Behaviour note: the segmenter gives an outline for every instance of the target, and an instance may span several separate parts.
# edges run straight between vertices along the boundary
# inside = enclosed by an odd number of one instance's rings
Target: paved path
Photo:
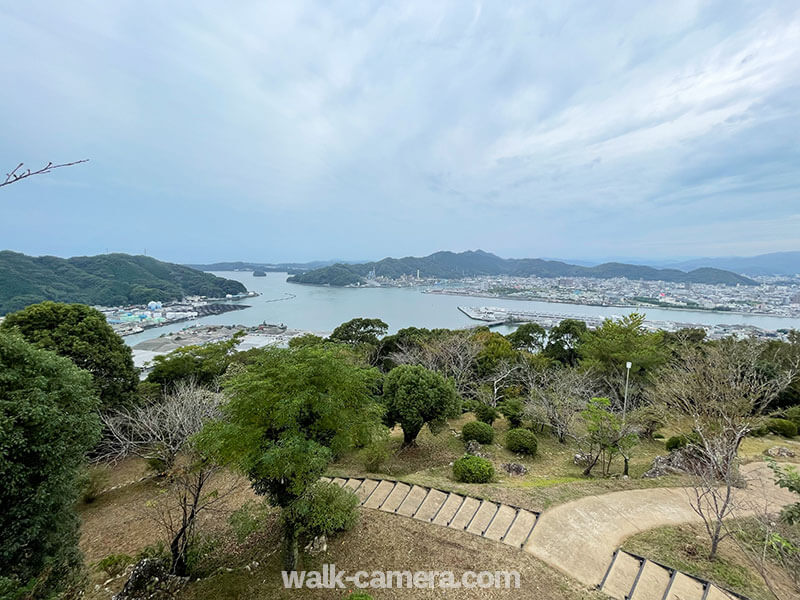
[[[523,508],[391,480],[323,478],[355,492],[363,506],[470,533],[521,549],[588,586],[599,587],[610,596],[625,600],[711,600],[734,597],[712,585],[641,557],[617,550],[627,537],[652,528],[699,521],[699,517],[690,506],[691,490],[682,488],[655,488],[623,491],[583,498],[551,508],[540,514]],[[747,490],[737,490],[738,516],[746,516],[765,504],[774,509],[797,500],[791,493],[772,484],[772,473],[763,462],[743,466],[742,472],[748,481]]]
[[[691,489],[679,488],[652,488],[636,490],[629,490],[587,497],[554,507],[543,513],[526,549],[536,557],[556,567],[587,585],[598,585],[602,580],[614,552],[626,538],[649,529],[689,522],[699,522],[700,518],[691,507]],[[736,491],[736,502],[744,506],[736,512],[736,516],[748,516],[759,506],[764,506],[766,497],[772,509],[797,500],[790,492],[776,487],[772,482],[772,473],[764,462],[742,466],[742,473],[748,481],[747,489]]]

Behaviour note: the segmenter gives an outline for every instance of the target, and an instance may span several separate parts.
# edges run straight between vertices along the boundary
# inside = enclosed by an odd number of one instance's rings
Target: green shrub
[[[534,456],[538,448],[538,440],[535,434],[527,429],[518,428],[509,430],[506,434],[505,445],[508,450],[516,453]]]
[[[798,432],[798,428],[796,424],[788,419],[772,418],[767,421],[766,426],[769,431],[774,434],[789,438],[796,436]]]
[[[466,455],[456,460],[453,465],[453,475],[456,481],[467,483],[487,483],[493,479],[494,475],[494,469],[491,462],[483,458],[470,455]]]
[[[510,398],[502,403],[500,411],[508,421],[511,428],[518,428],[522,425],[524,413],[524,405],[521,399],[517,398]]]
[[[365,470],[372,473],[378,473],[390,455],[390,443],[388,433],[388,429],[375,439],[361,451],[361,456]]]
[[[231,514],[228,518],[228,522],[239,543],[243,542],[252,534],[259,530],[264,528],[270,513],[270,508],[265,502],[248,501]]]
[[[365,592],[360,591],[356,591],[347,596],[346,600],[373,600],[373,596]]]
[[[305,494],[296,500],[288,507],[283,509],[280,516],[282,523],[292,523],[297,527],[302,538],[309,541],[318,536],[325,535],[329,537],[335,533],[348,530],[354,526],[358,518],[357,508],[360,502],[358,497],[349,489],[342,488],[332,483],[317,482],[309,487]]]
[[[748,436],[755,437],[763,437],[767,435],[769,431],[765,424],[760,426],[752,429],[748,432]]]
[[[98,570],[106,573],[108,577],[115,577],[123,573],[126,567],[134,561],[133,557],[126,554],[112,554],[104,558],[96,563],[95,566]]]
[[[82,486],[81,493],[81,499],[84,504],[89,504],[95,501],[100,494],[107,486],[110,478],[108,470],[105,466],[98,465],[88,467],[82,477],[81,482]]]
[[[461,404],[461,408],[462,414],[465,413],[474,412],[477,407],[479,403],[476,399],[463,399]]]
[[[480,421],[467,422],[462,428],[462,440],[466,443],[472,440],[482,444],[492,444],[494,437],[494,431],[491,425]]]
[[[683,448],[690,444],[699,444],[700,442],[699,436],[695,433],[689,434],[682,434],[670,437],[666,442],[665,446],[668,451],[672,451],[678,449]]]
[[[800,405],[788,408],[784,412],[784,416],[787,420],[792,421],[800,430]]]
[[[657,440],[662,440],[664,439],[664,435],[660,433],[654,433],[652,437]]]
[[[478,421],[491,425],[500,415],[499,411],[495,408],[485,403],[479,402],[475,408],[474,413]]]
[[[157,543],[146,546],[139,551],[135,557],[135,562],[138,562],[146,558],[163,559],[168,561],[171,560],[171,555],[169,549],[167,549],[163,541],[159,541]]]

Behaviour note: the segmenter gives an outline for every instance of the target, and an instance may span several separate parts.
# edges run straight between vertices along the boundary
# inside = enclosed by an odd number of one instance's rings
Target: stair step
[[[498,504],[487,501],[483,503],[469,525],[467,526],[466,531],[481,536],[486,528],[494,518],[499,507]]]
[[[610,571],[603,585],[602,590],[606,594],[619,599],[626,599],[628,596],[639,572],[641,561],[624,552],[619,551],[613,563]]]
[[[662,567],[657,564],[650,561],[646,561],[640,577],[634,592],[631,597],[631,600],[662,600],[670,580],[671,575],[671,571]]]
[[[405,500],[400,505],[396,510],[396,513],[405,516],[410,516],[414,514],[421,505],[429,492],[428,488],[414,485]]]
[[[388,512],[394,512],[405,499],[411,489],[410,485],[398,482],[392,491],[380,507],[381,510]]]
[[[383,480],[378,485],[367,500],[364,502],[363,506],[367,508],[377,508],[382,505],[382,504],[393,490],[395,486],[394,482]]]
[[[506,505],[501,505],[499,510],[493,521],[485,532],[483,536],[498,542],[508,529],[517,513],[515,509]]]
[[[466,497],[451,493],[448,496],[444,504],[433,519],[434,524],[446,526],[466,499]]]
[[[345,484],[344,488],[354,492],[360,486],[361,486],[364,480],[353,478],[349,478]]]
[[[448,494],[439,490],[431,489],[429,493],[421,505],[413,516],[417,519],[423,521],[430,521],[432,518],[442,506],[448,497]]]
[[[470,522],[481,504],[481,501],[475,498],[467,497],[459,510],[451,520],[448,526],[454,529],[463,530]]]
[[[339,486],[339,487],[343,487],[345,484],[347,480],[342,478],[337,477],[332,480],[332,483]]]
[[[669,590],[666,600],[703,600],[704,585],[698,581],[678,571]]]
[[[529,511],[521,509],[518,513],[512,524],[510,529],[502,540],[506,544],[520,548],[526,543],[535,524],[537,519],[537,515]]]
[[[709,589],[708,595],[706,596],[706,600],[739,600],[731,594],[729,594],[712,584]]]
[[[365,479],[361,485],[357,488],[355,492],[361,503],[363,505],[364,502],[377,487],[379,484],[379,482],[375,480]]]

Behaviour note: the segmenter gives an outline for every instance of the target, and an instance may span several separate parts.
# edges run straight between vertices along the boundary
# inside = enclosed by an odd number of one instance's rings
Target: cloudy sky
[[[800,248],[800,3],[795,0],[501,2],[437,1],[360,2],[82,1],[28,1],[0,5],[0,116],[0,169],[86,158],[91,162],[0,188],[0,247],[36,254],[74,255],[117,251],[147,254],[174,261],[365,259],[479,248],[504,256],[582,258],[746,255]]]

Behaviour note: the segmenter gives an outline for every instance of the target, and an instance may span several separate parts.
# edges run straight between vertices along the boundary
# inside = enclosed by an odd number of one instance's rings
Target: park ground
[[[489,484],[460,484],[451,479],[451,463],[465,452],[463,443],[457,435],[464,423],[475,418],[470,413],[452,421],[436,436],[424,429],[415,447],[401,448],[401,431],[394,431],[389,444],[389,457],[375,473],[366,470],[363,454],[355,451],[330,467],[330,476],[388,478],[499,501],[538,511],[582,497],[632,489],[685,485],[687,480],[679,476],[641,479],[656,455],[666,453],[663,440],[642,441],[631,461],[629,479],[621,476],[621,460],[607,477],[582,477],[582,469],[572,461],[578,449],[574,444],[562,444],[546,433],[540,433],[538,454],[532,458],[516,455],[501,447],[507,425],[504,419],[495,422],[495,443],[483,447],[497,469],[497,479]],[[335,563],[338,569],[354,572],[361,570],[452,570],[457,574],[466,570],[519,570],[522,584],[521,590],[448,591],[449,598],[494,598],[587,599],[603,597],[527,554],[485,538],[363,508],[357,526],[329,540],[327,552],[315,555],[303,555],[301,568],[313,570],[325,563]],[[348,591],[283,590],[280,575],[280,544],[274,511],[262,510],[258,529],[245,536],[230,525],[230,514],[244,506],[258,506],[260,502],[247,483],[231,473],[223,473],[216,483],[221,488],[236,487],[219,509],[203,516],[197,562],[198,581],[191,581],[180,597],[195,600],[222,598],[345,598]],[[163,533],[148,507],[163,492],[158,480],[148,477],[144,462],[130,458],[108,468],[107,490],[92,503],[80,506],[83,523],[81,544],[91,576],[87,598],[99,600],[120,589],[123,577],[112,578],[95,565],[109,555],[156,552]],[[732,542],[724,544],[720,560],[712,564],[705,560],[702,534],[693,524],[647,531],[625,541],[627,548],[680,569],[703,576],[757,599],[768,598],[759,578]],[[744,462],[763,460],[763,451],[775,445],[792,446],[800,457],[800,442],[769,436],[747,439],[740,450]],[[441,590],[373,590],[376,599],[441,597]],[[503,462],[518,462],[529,468],[523,476],[506,475],[499,467]],[[789,580],[776,565],[774,569],[780,581]],[[668,428],[659,432],[666,437],[679,431]]]

